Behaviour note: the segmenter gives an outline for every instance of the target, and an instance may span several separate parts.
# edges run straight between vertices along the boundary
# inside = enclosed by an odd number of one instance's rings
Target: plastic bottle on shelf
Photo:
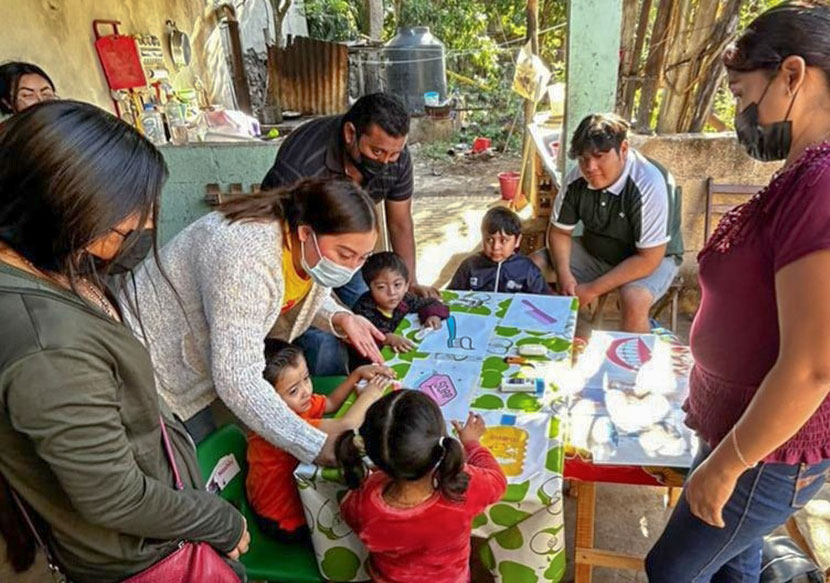
[[[144,104],[144,111],[141,116],[141,124],[145,135],[154,145],[158,146],[167,143],[164,131],[162,116],[151,103]]]
[[[170,142],[175,145],[186,145],[188,142],[187,124],[185,119],[182,105],[173,95],[168,95],[167,101],[164,107],[164,112],[167,119],[170,135]]]

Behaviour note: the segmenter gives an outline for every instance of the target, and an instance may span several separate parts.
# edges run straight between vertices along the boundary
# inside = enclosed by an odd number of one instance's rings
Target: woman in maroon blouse
[[[727,215],[698,257],[702,301],[690,336],[695,361],[685,420],[701,437],[701,451],[685,487],[685,494],[647,560],[648,581],[759,581],[762,539],[820,490],[830,463],[830,256],[830,10],[825,3],[801,2],[781,4],[758,17],[725,56],[730,88],[736,98],[738,140],[759,160],[787,160],[762,192]]]

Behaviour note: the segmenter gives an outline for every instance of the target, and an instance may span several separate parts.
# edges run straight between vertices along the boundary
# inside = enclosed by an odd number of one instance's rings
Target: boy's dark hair
[[[419,479],[434,470],[438,488],[445,497],[452,500],[461,500],[469,485],[469,475],[463,470],[465,459],[463,447],[458,440],[446,436],[446,426],[442,413],[434,400],[419,391],[402,389],[386,395],[370,406],[359,432],[365,445],[365,453],[376,466],[396,481],[411,481]],[[349,489],[359,488],[368,471],[362,461],[362,453],[355,443],[355,433],[351,431],[341,434],[335,445],[335,453]]]
[[[410,117],[403,104],[396,96],[385,93],[374,93],[363,96],[356,101],[343,117],[343,124],[350,121],[355,127],[357,137],[365,134],[371,124],[376,124],[387,134],[392,137],[402,137],[408,135],[410,127]]]
[[[598,113],[589,115],[581,121],[572,138],[571,145],[568,155],[570,159],[575,159],[587,153],[609,152],[612,148],[619,154],[623,143],[627,138],[629,124],[614,113]]]
[[[499,206],[489,209],[482,220],[482,231],[489,235],[500,233],[516,236],[520,235],[522,231],[521,222],[519,216],[508,208]]]
[[[264,352],[266,365],[262,375],[270,384],[274,385],[277,381],[286,367],[291,366],[298,366],[299,360],[303,355],[303,351],[296,345],[278,339],[266,338]]]
[[[401,275],[405,280],[409,281],[409,274],[407,266],[401,257],[393,252],[380,252],[372,255],[367,259],[361,271],[364,281],[368,285],[385,270],[390,270]]]

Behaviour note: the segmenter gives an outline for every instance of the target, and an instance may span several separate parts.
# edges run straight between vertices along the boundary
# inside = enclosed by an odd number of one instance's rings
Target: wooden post
[[[577,558],[575,566],[575,583],[591,583],[592,575],[592,566],[581,562],[577,553],[594,550],[594,531],[596,488],[596,484],[592,482],[573,481],[577,491],[577,504],[575,534],[575,557]]]
[[[662,76],[663,67],[667,50],[667,36],[675,6],[676,0],[660,0],[651,38],[648,57],[645,70],[637,116],[637,130],[643,132],[649,132],[651,114],[654,108],[655,100]]]
[[[533,121],[536,111],[536,103],[532,100],[525,100],[524,121],[523,156],[519,192],[511,205],[519,209],[525,205],[521,193],[527,193],[532,207],[536,208],[536,202],[538,195],[534,147],[528,127]],[[527,32],[526,39],[530,44],[531,52],[535,55],[539,54],[538,37],[538,27],[539,5],[538,0],[527,0],[526,10],[527,20]]]
[[[639,0],[624,0],[622,17],[621,46],[620,78],[617,89],[617,102],[615,110],[622,115],[625,108],[624,98],[628,87],[633,81],[632,69],[636,70],[640,56],[635,56],[637,19],[639,14]]]
[[[630,75],[640,75],[640,60],[645,42],[648,26],[652,0],[643,0],[640,13],[640,19],[638,24],[636,41],[634,51]],[[626,120],[630,120],[633,111],[634,97],[637,88],[642,85],[642,79],[627,83],[624,99],[624,108],[621,114]]]

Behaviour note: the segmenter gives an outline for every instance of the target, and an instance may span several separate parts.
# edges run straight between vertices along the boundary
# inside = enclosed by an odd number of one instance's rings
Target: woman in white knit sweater
[[[134,281],[121,300],[139,318],[126,318],[150,350],[161,395],[184,421],[198,443],[213,425],[209,405],[218,397],[247,427],[304,462],[333,463],[333,440],[295,415],[263,378],[265,337],[276,337],[291,342],[313,325],[345,339],[370,360],[382,362],[375,340],[384,336],[364,318],[354,315],[331,298],[331,289],[348,281],[374,249],[376,238],[376,215],[371,201],[361,188],[348,180],[303,180],[287,188],[233,200],[185,228],[159,252],[163,274],[151,260],[135,272]]]

